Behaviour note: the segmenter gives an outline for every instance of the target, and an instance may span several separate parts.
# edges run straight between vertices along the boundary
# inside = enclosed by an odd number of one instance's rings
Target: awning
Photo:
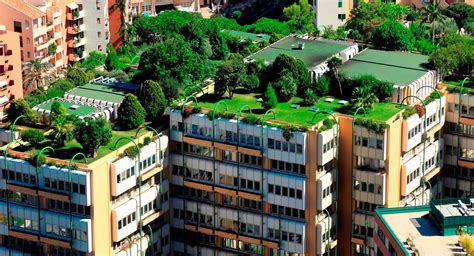
[[[8,103],[9,99],[7,96],[1,96],[0,99],[0,105],[2,105]]]
[[[73,9],[77,9],[78,7],[79,6],[75,3],[71,3],[66,6],[72,10]]]

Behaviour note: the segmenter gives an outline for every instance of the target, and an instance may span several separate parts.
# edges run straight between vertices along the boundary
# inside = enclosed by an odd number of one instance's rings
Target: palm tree
[[[353,92],[351,102],[353,108],[356,109],[360,107],[364,108],[365,109],[372,110],[373,108],[374,103],[378,102],[378,99],[374,92],[370,86],[364,86],[360,87],[356,87]]]
[[[52,65],[48,62],[43,63],[38,59],[34,59],[25,63],[22,70],[23,74],[23,86],[26,92],[30,92],[39,88],[44,88],[48,86],[53,81],[54,77],[51,71]]]
[[[426,5],[421,9],[421,13],[423,17],[423,22],[427,22],[431,24],[432,28],[432,43],[434,46],[435,34],[435,22],[443,19],[444,17],[443,13],[442,12],[441,7],[438,2],[435,0],[433,2]]]
[[[66,117],[58,117],[60,118],[55,118],[53,122],[52,123],[51,128],[52,130],[51,135],[58,146],[64,146],[64,145],[66,141],[70,141],[73,137],[74,133],[73,132],[73,124],[72,124],[68,121]]]
[[[327,65],[329,69],[336,79],[338,83],[341,97],[343,95],[341,82],[340,81],[338,73],[338,68],[342,65],[342,61],[340,58],[336,57],[332,57],[327,61]]]

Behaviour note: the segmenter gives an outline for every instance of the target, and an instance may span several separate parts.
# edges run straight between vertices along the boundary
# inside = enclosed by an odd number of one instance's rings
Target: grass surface
[[[121,103],[127,91],[112,87],[94,84],[88,84],[81,86],[77,87],[69,91],[68,94],[73,95],[85,97],[89,98],[94,99],[102,100],[117,103]]]
[[[401,86],[405,86],[410,84],[425,74],[429,70],[425,67],[428,62],[428,56],[418,54],[399,52],[381,51],[379,50],[367,49],[342,65],[339,71],[345,73],[351,77],[357,77],[363,75],[371,75],[382,81],[388,81]]]
[[[329,96],[327,97],[321,97],[317,103],[312,106],[301,106],[297,109],[291,107],[292,104],[301,104],[303,99],[296,97],[292,98],[289,102],[280,103],[273,109],[275,113],[275,122],[287,123],[306,127],[310,127],[328,116],[327,114],[318,114],[312,122],[312,119],[316,112],[309,110],[312,108],[316,108],[320,110],[330,110],[341,113],[352,114],[348,108],[348,105],[343,105],[336,103],[340,100],[336,99],[332,102],[325,102],[325,98],[334,98]],[[252,114],[262,118],[265,112],[261,105],[257,100],[261,95],[252,93],[248,94],[240,94],[236,93],[231,100],[229,97],[220,97],[212,94],[201,97],[193,106],[198,106],[204,109],[212,110],[217,102],[222,99],[226,102],[228,109],[226,112],[237,114],[240,108],[246,103],[252,110]],[[375,105],[374,110],[368,111],[366,117],[382,121],[386,121],[397,113],[404,109],[397,104],[391,103],[379,103]],[[221,112],[225,110],[225,106],[221,104],[216,111]],[[268,121],[272,121],[271,119],[272,115],[268,114],[267,117]],[[244,114],[245,115],[249,114],[247,110]]]
[[[66,109],[68,114],[75,115],[82,117],[86,116],[96,111],[97,109],[94,107],[89,106],[85,105],[76,104],[69,102],[61,102],[65,107]],[[39,107],[42,109],[51,110],[51,107],[53,103],[53,101],[51,101]],[[74,105],[79,105],[80,107],[74,110],[69,108]]]
[[[448,90],[450,91],[454,91],[459,92],[460,88],[461,88],[461,84],[464,78],[451,78],[451,79],[443,81],[443,85],[444,84],[448,85]],[[463,87],[463,93],[474,94],[474,81],[466,81]]]
[[[270,35],[264,34],[258,34],[245,32],[233,30],[225,30],[222,32],[225,32],[230,34],[233,36],[241,39],[254,41],[261,42],[266,41],[267,43],[270,39]]]
[[[309,67],[313,67],[323,62],[327,59],[347,48],[351,45],[343,42],[329,42],[303,39],[292,37],[285,37],[285,38],[258,52],[248,57],[251,59],[262,59],[266,62],[269,63],[273,62],[276,57],[281,54],[286,54],[301,60]],[[305,46],[303,50],[297,49],[299,43],[305,43]]]

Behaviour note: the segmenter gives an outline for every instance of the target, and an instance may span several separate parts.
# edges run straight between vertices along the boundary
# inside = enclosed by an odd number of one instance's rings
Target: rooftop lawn
[[[302,99],[297,97],[292,98],[289,102],[280,103],[273,109],[276,116],[276,122],[287,123],[307,127],[309,127],[324,119],[329,115],[325,114],[320,114],[316,116],[314,122],[310,122],[316,112],[309,109],[316,108],[320,110],[330,110],[337,112],[351,114],[348,109],[348,105],[343,105],[336,103],[340,100],[336,99],[332,102],[325,102],[325,98],[334,98],[329,96],[327,97],[321,97],[314,106],[301,106],[297,109],[291,107],[292,104],[301,104]],[[212,94],[203,96],[198,99],[198,103],[194,103],[193,106],[198,106],[207,109],[212,110],[217,102],[222,99],[226,102],[228,109],[226,112],[238,113],[239,109],[245,104],[249,105],[253,114],[259,117],[263,117],[264,111],[257,99],[260,98],[260,94],[251,93],[249,94],[239,94],[235,93],[232,99],[225,97],[220,97]],[[374,110],[368,112],[366,117],[382,121],[386,121],[404,108],[395,103],[379,103],[375,105]],[[225,109],[224,105],[220,105],[218,111],[224,111]],[[268,121],[272,121],[270,115],[267,117]]]
[[[300,59],[305,63],[307,67],[313,67],[320,64],[329,58],[337,54],[350,46],[350,44],[342,41],[334,41],[330,42],[319,40],[311,40],[292,37],[285,37],[277,42],[248,57],[250,59],[262,59],[267,63],[272,63],[278,55],[285,54]],[[305,43],[304,49],[297,49],[299,43]]]
[[[428,62],[428,56],[418,54],[401,52],[367,49],[357,55],[352,59],[346,62],[341,67],[339,71],[345,73],[351,77],[355,77],[363,75],[371,75],[382,81],[388,81],[400,86],[405,86],[410,84],[425,74],[429,70],[425,67]]]
[[[266,41],[267,43],[270,39],[270,35],[264,34],[258,34],[245,32],[233,30],[225,30],[222,32],[226,32],[230,34],[235,37],[245,40],[248,40],[261,42]]]
[[[88,84],[81,86],[77,87],[67,92],[67,94],[85,97],[89,98],[102,100],[117,103],[121,103],[127,91],[120,89],[108,86],[101,85],[95,84]]]
[[[82,117],[86,116],[98,110],[94,107],[85,105],[77,104],[70,102],[64,102],[60,101],[64,106],[66,109],[68,114],[72,115],[76,115]],[[54,101],[50,101],[43,105],[38,106],[38,108],[47,110],[51,110],[51,107]],[[71,105],[72,107],[73,105],[77,105],[80,107],[76,109],[70,109]]]

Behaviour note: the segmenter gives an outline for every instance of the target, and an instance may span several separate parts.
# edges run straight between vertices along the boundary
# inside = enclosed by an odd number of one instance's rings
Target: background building
[[[0,25],[0,119],[3,120],[6,116],[4,110],[9,101],[15,99],[22,98],[23,96],[22,74],[20,42],[20,38],[18,34],[14,32],[6,30],[5,26]]]

